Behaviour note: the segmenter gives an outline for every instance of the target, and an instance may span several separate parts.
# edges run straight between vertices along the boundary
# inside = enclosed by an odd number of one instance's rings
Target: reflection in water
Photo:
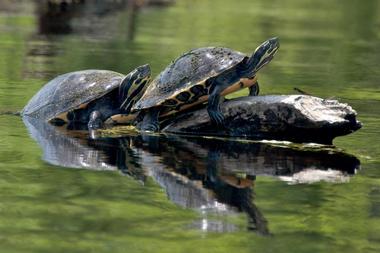
[[[24,58],[23,75],[24,78],[41,78],[52,77],[58,74],[50,69],[46,69],[46,65],[54,64],[55,58],[62,54],[62,49],[55,44],[48,41],[40,40],[31,40],[26,44],[27,48],[27,53]]]
[[[49,163],[60,166],[74,168],[82,168],[100,170],[118,170],[143,183],[148,175],[166,190],[169,199],[180,206],[200,210],[202,215],[202,220],[193,224],[206,231],[227,231],[236,230],[235,226],[226,222],[211,217],[242,212],[248,215],[248,229],[267,236],[269,232],[266,220],[254,203],[254,194],[253,187],[256,176],[283,176],[290,177],[304,171],[339,171],[341,175],[353,174],[360,164],[359,160],[352,156],[330,150],[297,150],[289,147],[235,140],[172,136],[158,136],[136,135],[119,138],[104,138],[93,140],[89,139],[86,131],[68,131],[63,127],[55,127],[47,123],[25,117],[24,121],[31,135],[39,144],[43,150],[43,159]]]
[[[128,43],[134,40],[137,30],[138,25],[137,20],[141,9],[152,7],[157,8],[164,7],[174,4],[174,0],[107,0],[103,1],[91,0],[61,1],[47,1],[34,0],[34,5],[38,22],[38,30],[36,35],[34,31],[29,37],[26,44],[26,52],[23,62],[23,78],[30,79],[51,79],[60,73],[66,72],[60,61],[70,70],[77,70],[85,68],[99,68],[99,64],[104,64],[105,59],[111,59],[109,66],[103,65],[103,68],[116,70],[117,66],[124,66],[119,70],[122,72],[135,67],[134,51],[128,53],[128,58],[119,52],[125,50],[126,43],[134,49],[133,43]],[[112,46],[106,50],[105,55],[96,56],[99,52],[93,53],[93,47],[87,56],[86,49],[91,48],[86,46],[90,43],[98,43],[99,41],[112,43]],[[78,46],[70,46],[71,42],[75,44],[77,40],[66,40],[66,36],[70,34],[67,38],[75,38],[76,35],[81,38]],[[75,52],[75,60],[62,58],[72,52]],[[115,48],[114,43],[120,40],[119,48]],[[141,60],[141,62],[151,61],[150,55],[148,60]],[[84,62],[77,59],[84,58]],[[110,49],[115,50],[110,53]],[[59,66],[54,69],[54,65]],[[140,60],[140,54],[138,56]]]
[[[146,177],[142,172],[141,167],[137,162],[137,158],[129,147],[129,139],[125,139],[109,138],[97,140],[90,139],[88,135],[89,133],[87,129],[83,130],[72,130],[68,131],[65,126],[56,126],[37,119],[25,116],[23,120],[28,129],[30,134],[43,149],[43,160],[51,164],[68,168],[81,168],[95,170],[99,170],[120,171],[121,173],[129,175],[140,181],[145,181]]]
[[[54,1],[49,0],[47,1],[36,1],[36,6],[38,18],[38,26],[40,34],[68,34],[73,32],[84,31],[92,33],[94,32],[103,33],[108,27],[102,27],[105,29],[97,29],[96,25],[109,22],[108,18],[116,13],[128,8],[127,29],[127,40],[133,40],[136,27],[136,23],[137,15],[141,7],[148,6],[167,6],[173,4],[175,0],[104,0],[100,1],[92,0],[78,0],[68,1],[64,0]]]
[[[43,149],[43,159],[51,164],[64,167],[75,168],[88,168],[100,170],[117,170],[117,166],[111,162],[110,157],[102,150],[91,147],[89,142],[86,139],[83,132],[78,131],[76,136],[68,132],[62,127],[56,127],[43,121],[34,118],[24,117],[23,120],[28,129],[30,134]],[[104,149],[108,146],[104,145]]]
[[[122,10],[125,6],[127,1],[116,1],[112,0],[102,1],[80,0],[72,1],[67,1],[63,0],[59,1],[36,1],[36,7],[38,18],[38,26],[40,34],[66,34],[71,33],[76,30],[81,30],[81,26],[92,23],[90,21],[94,22],[97,18],[101,23],[101,18],[116,11]]]
[[[71,21],[72,18],[83,10],[85,1],[84,0],[78,1],[49,1],[36,1],[37,4],[38,22],[39,33],[44,34],[66,34],[72,32]]]

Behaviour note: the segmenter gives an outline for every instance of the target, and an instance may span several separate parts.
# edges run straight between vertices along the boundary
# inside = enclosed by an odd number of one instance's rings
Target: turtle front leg
[[[146,112],[142,121],[138,127],[140,130],[147,131],[151,131],[155,132],[159,131],[159,115],[160,109],[155,107],[150,109]]]
[[[103,120],[103,116],[100,111],[94,110],[96,111],[92,111],[89,117],[88,125],[88,129],[90,130],[94,130],[98,129],[103,128],[104,125]]]
[[[259,84],[256,80],[256,83],[253,85],[249,87],[249,96],[258,96],[259,94]]]
[[[220,85],[216,86],[215,86],[214,90],[213,90],[208,99],[208,101],[207,110],[212,122],[218,126],[224,126],[224,117],[220,109],[220,105],[222,98],[220,94],[223,89],[224,88]]]

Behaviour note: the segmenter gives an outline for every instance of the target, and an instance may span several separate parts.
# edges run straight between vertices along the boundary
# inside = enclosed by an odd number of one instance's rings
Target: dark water
[[[126,73],[138,65],[150,63],[155,75],[178,55],[191,48],[210,45],[227,46],[249,54],[261,41],[277,35],[281,41],[281,48],[275,59],[260,74],[262,94],[292,94],[294,86],[320,97],[334,97],[353,106],[364,126],[358,133],[335,139],[336,148],[316,148],[309,145],[294,145],[174,136],[140,136],[132,133],[129,137],[89,140],[84,132],[73,132],[10,115],[0,115],[0,252],[327,252],[378,252],[380,248],[380,146],[379,142],[380,72],[380,2],[375,0],[325,1],[258,1],[244,0],[234,4],[230,1],[178,1],[172,6],[145,6],[136,12],[116,6],[116,11],[109,4],[72,7],[69,17],[57,11],[53,16],[58,17],[56,25],[42,12],[35,12],[33,1],[20,1],[16,8],[7,1],[0,1],[0,111],[18,111],[45,82],[61,73],[88,68],[109,69]],[[48,18],[50,26],[43,22]]]

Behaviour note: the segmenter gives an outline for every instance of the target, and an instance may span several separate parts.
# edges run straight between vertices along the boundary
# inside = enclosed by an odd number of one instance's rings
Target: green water
[[[260,72],[261,94],[292,94],[295,86],[319,97],[334,97],[356,109],[364,127],[356,133],[335,139],[334,145],[357,158],[345,158],[332,165],[323,162],[336,159],[331,154],[317,155],[300,153],[258,146],[260,156],[267,162],[269,173],[259,172],[256,178],[237,169],[247,166],[264,166],[248,151],[236,151],[234,155],[241,153],[240,159],[232,156],[225,143],[216,151],[193,140],[154,140],[146,148],[140,139],[119,139],[91,145],[70,140],[55,150],[49,146],[55,132],[42,141],[31,134],[20,117],[0,114],[0,252],[328,252],[380,252],[380,140],[378,127],[380,123],[380,2],[376,0],[324,1],[297,0],[281,1],[177,0],[176,4],[166,7],[144,7],[136,14],[134,40],[127,40],[130,12],[123,10],[100,16],[91,17],[76,15],[72,20],[73,32],[65,35],[39,34],[38,29],[38,17],[34,14],[32,1],[24,1],[22,7],[11,10],[1,8],[4,1],[0,1],[0,111],[19,111],[46,81],[61,73],[90,68],[109,69],[126,73],[138,65],[150,63],[154,74],[158,74],[170,61],[191,48],[213,45],[226,46],[249,54],[261,42],[273,36],[280,37],[281,48],[273,61]],[[352,159],[360,159],[361,169],[340,183],[319,182],[312,184],[289,184],[273,174],[280,173],[269,166],[292,167],[296,171],[311,164],[320,169],[346,170],[347,164],[355,163]],[[196,196],[197,189],[227,208],[210,208],[205,210],[194,204],[181,203]],[[248,204],[236,205],[220,197],[232,187],[235,192],[248,194]],[[128,155],[121,160],[138,171],[125,173],[106,157],[121,153]],[[174,196],[192,182],[204,182],[204,187],[189,186],[194,192],[184,198]],[[202,170],[210,168],[212,163],[220,171],[212,185],[201,177],[213,177]],[[249,185],[241,189],[228,181],[240,178]],[[62,160],[58,159],[65,147],[72,152]],[[184,168],[197,170],[191,176],[182,171]],[[69,163],[72,157],[78,158],[76,163]],[[291,176],[293,171],[280,172]],[[55,129],[46,128],[42,134]]]

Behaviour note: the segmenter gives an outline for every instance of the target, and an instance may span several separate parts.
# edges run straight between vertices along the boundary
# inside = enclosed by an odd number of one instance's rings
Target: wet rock
[[[238,136],[247,137],[255,139],[263,139],[286,140],[297,142],[313,142],[325,144],[332,144],[332,140],[336,137],[349,134],[361,128],[361,124],[356,118],[357,113],[349,105],[333,100],[322,99],[317,97],[302,95],[272,95],[268,96],[243,97],[227,101],[221,105],[221,109],[225,117],[225,128],[216,127],[212,124],[205,108],[188,113],[174,119],[163,128],[163,132],[182,134],[207,135],[218,136]]]

